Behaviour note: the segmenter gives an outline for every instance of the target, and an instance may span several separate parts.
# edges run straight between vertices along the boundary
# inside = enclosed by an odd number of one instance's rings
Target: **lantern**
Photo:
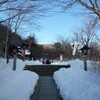
[[[88,53],[89,48],[90,49],[87,45],[83,45],[85,46],[80,49],[84,55],[87,55]]]
[[[88,53],[89,48],[90,49],[87,45],[83,45],[85,46],[80,49],[84,55],[84,70],[87,71],[87,56],[86,56]]]

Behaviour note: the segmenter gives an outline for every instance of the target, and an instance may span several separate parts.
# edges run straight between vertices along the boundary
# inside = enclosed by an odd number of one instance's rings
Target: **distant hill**
[[[45,49],[55,49],[54,45],[52,44],[39,44]]]
[[[97,46],[97,49],[100,50],[100,46]]]

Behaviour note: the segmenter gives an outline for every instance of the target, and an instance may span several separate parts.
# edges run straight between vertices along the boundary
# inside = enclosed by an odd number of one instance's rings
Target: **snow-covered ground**
[[[83,62],[77,59],[78,60],[69,61],[69,62],[71,66],[72,67],[67,69],[65,68],[61,68],[58,72],[57,70],[54,74],[54,78],[57,85],[57,87],[60,91],[60,95],[62,96],[63,100],[100,100],[100,76],[96,74],[92,73],[89,70],[88,72],[84,71],[83,66]],[[90,61],[88,61],[88,65],[90,66]]]
[[[63,64],[61,65],[70,64],[71,66],[71,68],[65,69],[67,68],[62,68],[58,71],[55,72],[53,76],[57,85],[58,89],[60,89],[60,94],[63,98],[65,100],[100,100],[100,76],[94,73],[92,73],[89,71],[84,71],[83,63],[84,62],[77,59],[75,60],[74,60],[63,62],[56,61],[53,63],[51,64]],[[17,67],[16,71],[12,71],[13,61],[12,59],[10,60],[8,64],[6,64],[6,60],[2,58],[0,58],[0,100],[29,100],[31,94],[34,92],[34,88],[37,83],[37,81],[39,77],[36,73],[28,71],[23,71],[23,69],[26,64],[29,65],[34,64],[32,65],[41,64],[43,63],[39,61],[27,61],[27,59],[24,63],[22,60],[17,59]],[[91,67],[91,64],[89,60],[88,63],[88,67]]]
[[[38,64],[41,62],[37,61],[27,61],[23,62],[23,61],[18,59],[17,62],[17,69],[16,71],[12,71],[13,61],[14,60],[9,60],[11,61],[7,64],[6,65],[6,60],[1,58],[0,59],[0,100],[29,100],[30,96],[34,91],[35,86],[37,83],[37,81],[39,77],[36,73],[28,71],[23,71],[24,66],[27,64]]]

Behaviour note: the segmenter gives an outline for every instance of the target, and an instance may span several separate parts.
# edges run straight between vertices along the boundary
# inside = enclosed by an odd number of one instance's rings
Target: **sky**
[[[44,44],[42,43],[47,44],[45,43],[49,44],[47,43],[53,43],[57,41],[59,35],[66,37],[67,38],[70,34],[71,36],[71,31],[72,31],[75,25],[78,25],[75,23],[79,23],[79,21],[77,19],[78,17],[71,16],[71,15],[64,14],[60,13],[62,14],[57,14],[56,16],[56,14],[50,17],[47,17],[42,20],[40,20],[40,24],[41,24],[43,28],[41,29],[39,30],[41,31],[36,31],[35,34],[37,38],[39,43]]]
[[[72,9],[68,9],[66,12],[60,8],[54,8],[52,11],[51,9],[50,16],[44,17],[39,19],[38,21],[42,28],[39,29],[41,30],[34,30],[34,33],[36,37],[39,44],[52,44],[56,42],[58,42],[58,37],[61,36],[65,38],[67,38],[71,39],[71,37],[73,34],[73,30],[77,27],[81,25],[81,21],[82,21],[84,17],[88,16],[88,14],[87,13],[91,11],[89,11],[85,8],[83,8],[79,6],[76,6],[72,7]],[[29,32],[31,31],[30,29]],[[32,30],[33,32],[33,29]]]
[[[35,34],[38,41],[38,43],[43,44],[49,44],[57,42],[58,38],[58,36],[62,36],[67,38],[67,37],[71,36],[72,33],[74,28],[80,23],[81,17],[82,16],[76,16],[64,13],[56,13],[52,16],[42,18],[44,19],[39,20],[39,22],[42,28],[40,30],[34,31]]]
[[[61,36],[67,38],[71,37],[72,33],[73,35],[73,31],[77,25],[78,26],[79,26],[81,21],[84,16],[84,14],[82,12],[84,12],[84,10],[80,11],[80,8],[75,7],[75,9],[68,10],[67,12],[63,12],[63,10],[59,9],[56,8],[47,14],[46,17],[43,17],[38,19],[38,23],[41,27],[38,31],[38,29],[36,30],[32,28],[28,29],[26,36],[27,36],[31,33],[34,33],[36,37],[39,44],[52,44],[58,41],[58,36]],[[78,13],[76,12],[80,12],[81,13]],[[74,12],[76,13],[73,13]]]
[[[82,9],[80,11],[80,8],[75,7],[75,9],[69,10],[68,11],[63,13],[63,11],[59,10],[61,11],[57,12],[56,11],[50,14],[52,15],[45,17],[39,19],[38,21],[42,28],[39,29],[41,30],[34,30],[34,33],[36,37],[39,44],[55,44],[53,43],[58,42],[58,37],[61,36],[65,38],[69,38],[70,41],[71,39],[72,34],[73,36],[73,30],[77,27],[81,26],[83,20],[88,16],[89,16],[90,13],[85,9],[86,10]],[[29,34],[32,30],[33,33],[33,29],[29,30]],[[27,35],[29,35],[28,32]],[[93,16],[93,13],[92,14]]]

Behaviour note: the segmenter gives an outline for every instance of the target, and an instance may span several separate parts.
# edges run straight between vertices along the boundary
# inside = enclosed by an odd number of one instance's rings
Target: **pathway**
[[[30,100],[62,100],[62,98],[60,96],[55,83],[52,76],[40,76],[37,86],[36,86],[34,94],[30,97]]]

